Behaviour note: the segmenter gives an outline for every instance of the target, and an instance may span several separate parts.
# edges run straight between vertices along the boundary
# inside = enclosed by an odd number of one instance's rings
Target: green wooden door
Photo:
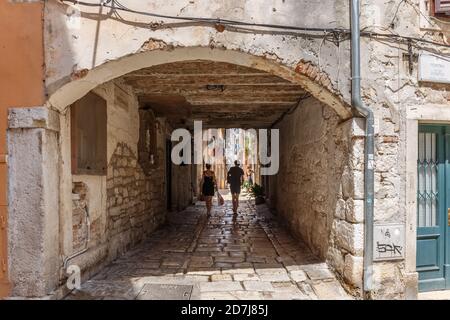
[[[445,289],[450,288],[450,274],[449,261],[450,257],[448,212],[450,196],[449,190],[450,184],[450,169],[449,165],[450,153],[450,126],[434,125],[423,125],[419,127],[418,146],[418,183],[417,200],[418,204],[417,213],[417,270],[419,274],[419,291],[427,291]]]

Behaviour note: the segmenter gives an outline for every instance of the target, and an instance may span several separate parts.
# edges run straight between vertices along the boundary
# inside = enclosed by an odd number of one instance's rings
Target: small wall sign
[[[446,83],[450,83],[450,58],[443,57],[429,53],[421,53],[419,56],[419,81],[426,82]]]
[[[405,247],[405,230],[404,225],[400,224],[382,224],[374,226],[374,261],[397,260],[404,259]]]

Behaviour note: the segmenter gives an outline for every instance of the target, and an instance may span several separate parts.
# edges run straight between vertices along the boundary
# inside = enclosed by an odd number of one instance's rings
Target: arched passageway
[[[330,291],[338,298],[348,297],[341,285],[354,292],[361,288],[360,269],[362,265],[362,227],[359,187],[352,184],[351,190],[342,186],[354,178],[353,166],[361,166],[359,155],[353,151],[363,143],[347,106],[329,90],[305,75],[267,60],[238,52],[203,48],[182,48],[171,51],[148,52],[109,63],[64,86],[50,97],[48,105],[59,112],[60,125],[58,137],[60,149],[59,194],[60,254],[65,257],[63,268],[76,264],[81,270],[84,281],[98,275],[81,289],[81,297],[109,297],[145,294],[145,285],[169,284],[169,275],[176,285],[193,285],[200,298],[234,294],[249,298],[287,297],[285,291],[297,298],[313,298]],[[170,160],[171,134],[176,129],[194,130],[194,121],[201,121],[204,129],[213,128],[276,129],[280,132],[279,156],[279,170],[275,176],[260,176],[261,164],[255,164],[255,180],[265,188],[266,204],[255,207],[254,200],[244,200],[239,216],[233,219],[228,200],[225,206],[215,208],[211,219],[206,219],[203,205],[195,204],[202,165],[176,165]],[[344,221],[347,215],[356,221],[351,225]],[[58,281],[64,284],[66,277],[64,269]],[[225,173],[225,166],[217,168]]]

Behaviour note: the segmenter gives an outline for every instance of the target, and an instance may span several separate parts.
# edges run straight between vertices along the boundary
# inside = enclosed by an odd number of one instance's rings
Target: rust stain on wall
[[[71,75],[71,79],[72,81],[84,78],[85,77],[86,77],[89,72],[89,70],[87,69],[80,69],[82,70],[77,70],[73,71]]]
[[[148,41],[144,42],[144,43],[141,47],[140,52],[150,51],[160,49],[170,49],[174,47],[169,45],[163,41],[158,39],[150,38]]]
[[[295,72],[299,74],[303,75],[307,77],[311,80],[317,83],[328,90],[332,93],[337,94],[333,88],[331,80],[327,74],[322,71],[316,66],[310,62],[304,60],[300,60],[297,64],[295,68]]]

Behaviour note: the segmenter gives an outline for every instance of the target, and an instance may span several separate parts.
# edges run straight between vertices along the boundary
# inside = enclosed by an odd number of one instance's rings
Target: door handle
[[[450,208],[449,207],[447,212],[448,214],[448,226],[450,226]]]

